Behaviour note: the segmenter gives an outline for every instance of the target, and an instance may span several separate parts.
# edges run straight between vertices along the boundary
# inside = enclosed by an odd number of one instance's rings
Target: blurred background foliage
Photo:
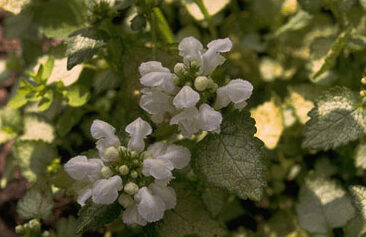
[[[75,236],[77,209],[73,196],[73,187],[62,166],[69,158],[81,153],[93,154],[94,143],[89,134],[90,123],[96,118],[108,121],[118,129],[118,135],[124,138],[123,127],[138,116],[148,119],[138,105],[139,97],[138,67],[141,62],[156,59],[171,69],[179,59],[177,44],[184,37],[193,36],[205,43],[216,38],[230,37],[235,48],[227,55],[228,61],[213,74],[214,79],[242,78],[254,84],[254,92],[247,107],[256,121],[257,135],[265,144],[268,170],[268,183],[262,201],[241,200],[216,188],[205,186],[193,178],[188,186],[181,185],[186,192],[193,187],[197,190],[176,208],[185,213],[186,222],[169,218],[158,227],[154,235],[163,236],[226,236],[366,236],[365,212],[366,146],[364,132],[360,127],[334,127],[320,138],[313,134],[308,112],[314,108],[313,119],[322,120],[321,111],[323,104],[347,109],[348,105],[357,110],[366,96],[361,81],[366,63],[366,0],[127,0],[115,1],[112,7],[107,1],[89,0],[0,0],[1,13],[0,64],[1,106],[0,113],[0,141],[3,145],[0,154],[0,228],[5,235],[14,236],[15,226],[27,236]],[[151,230],[129,229],[119,219],[84,236],[118,236],[149,235]],[[366,110],[361,110],[353,118],[357,121],[366,121]],[[155,137],[163,136],[165,129],[156,131]],[[199,209],[194,212],[185,212],[185,205],[189,209]]]

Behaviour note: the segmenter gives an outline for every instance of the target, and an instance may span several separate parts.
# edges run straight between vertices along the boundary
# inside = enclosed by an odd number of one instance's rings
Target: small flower
[[[68,161],[64,166],[65,171],[70,175],[73,179],[81,181],[86,181],[91,183],[101,178],[101,174],[100,171],[103,166],[103,162],[99,159],[89,159],[88,160],[86,156],[76,156]]]
[[[130,134],[131,137],[128,144],[128,148],[135,151],[139,152],[143,151],[145,146],[144,139],[149,135],[152,133],[152,129],[150,125],[150,124],[143,120],[140,117],[128,125],[125,129],[126,132]]]
[[[180,132],[181,132],[184,137],[189,138],[200,130],[199,116],[199,112],[196,107],[192,107],[190,108],[184,109],[178,114],[171,118],[170,123],[172,125],[177,124],[179,127]]]
[[[165,210],[173,209],[176,205],[176,194],[173,188],[169,187],[168,187],[165,185],[161,185],[157,183],[152,183],[148,187],[152,194],[158,196],[164,201],[165,205]]]
[[[152,115],[152,119],[155,123],[159,123],[163,122],[165,114],[168,113],[172,113],[174,112],[174,108],[172,105],[172,97],[157,89],[148,89],[146,88],[141,91],[143,95],[141,96],[140,103],[140,107],[150,114]]]
[[[155,222],[163,218],[164,212],[166,208],[165,203],[159,196],[155,195],[153,195],[151,191],[146,187],[142,187],[134,197],[134,198],[137,203],[137,209],[139,214],[148,222]]]
[[[137,224],[141,226],[145,226],[147,223],[147,221],[139,214],[136,203],[134,203],[134,204],[130,206],[123,212],[123,216],[122,218],[124,223],[127,224]]]
[[[212,107],[207,104],[202,104],[199,109],[199,118],[201,125],[201,129],[207,131],[220,131],[220,127],[222,120],[222,116],[220,112],[215,111]]]
[[[170,180],[173,178],[172,171],[174,168],[173,164],[169,161],[164,159],[152,159],[148,158],[150,159],[145,159],[143,162],[143,169],[142,171],[143,175],[148,176],[152,176],[156,179],[160,180],[164,179],[168,179]]]
[[[174,106],[178,109],[189,108],[195,106],[200,99],[200,95],[189,86],[184,86],[178,93],[174,98],[173,101]]]
[[[217,96],[215,106],[216,109],[220,109],[225,107],[229,105],[230,102],[232,102],[236,105],[243,105],[247,99],[251,96],[253,88],[252,84],[249,82],[245,80],[239,79],[234,79],[236,80],[232,80],[225,86],[221,87],[217,89]]]
[[[176,87],[173,81],[173,75],[168,68],[163,67],[161,63],[156,61],[151,61],[143,63],[142,63],[139,68],[140,74],[142,76],[140,79],[141,84],[148,87],[154,87],[159,89],[167,93],[173,93],[176,91]]]
[[[149,152],[157,159],[162,159],[169,160],[173,165],[175,169],[182,169],[188,165],[190,161],[191,155],[190,151],[186,147],[178,145],[171,144],[171,145],[161,142],[156,142],[148,148],[148,152]]]
[[[94,203],[99,204],[110,204],[114,202],[118,197],[118,191],[121,191],[123,187],[121,177],[117,175],[107,179],[102,179],[98,180],[93,184],[92,195],[92,199]]]
[[[92,137],[97,140],[96,144],[99,152],[100,157],[107,162],[107,158],[105,156],[105,150],[110,147],[116,147],[120,146],[120,142],[118,137],[115,134],[115,128],[109,124],[103,121],[99,120],[94,120],[90,129]]]
[[[87,189],[82,192],[82,193],[78,195],[77,201],[79,205],[84,206],[86,201],[92,196],[92,189],[87,188]]]
[[[214,71],[216,67],[224,63],[225,59],[220,53],[224,53],[230,51],[232,47],[232,43],[229,38],[214,40],[207,44],[208,49],[204,52],[202,44],[198,40],[193,37],[188,37],[183,39],[180,43],[178,47],[179,51],[179,55],[183,57],[183,60],[185,64],[189,65],[189,63],[196,62],[196,64],[200,66],[200,74],[204,75],[208,75]]]

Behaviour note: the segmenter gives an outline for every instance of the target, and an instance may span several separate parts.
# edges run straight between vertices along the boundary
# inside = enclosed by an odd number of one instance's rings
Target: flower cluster
[[[198,40],[192,37],[187,37],[182,40],[178,47],[179,51],[179,55],[183,57],[183,63],[177,63],[174,68],[174,73],[171,73],[169,69],[163,66],[160,62],[154,61],[145,62],[140,65],[139,70],[141,75],[140,82],[145,88],[141,90],[142,95],[140,101],[140,107],[150,114],[152,121],[158,124],[167,121],[172,125],[178,125],[180,131],[183,136],[188,138],[200,131],[204,131],[219,132],[222,120],[221,109],[228,106],[232,102],[237,110],[245,107],[247,99],[251,96],[253,88],[250,82],[240,79],[235,79],[230,81],[225,85],[219,85],[209,76],[216,68],[224,63],[226,59],[220,54],[231,51],[232,43],[228,38],[214,40],[207,44],[207,51]]]
[[[134,224],[145,225],[149,222],[154,222],[162,219],[165,211],[174,208],[176,204],[176,195],[174,189],[168,186],[169,182],[174,178],[172,172],[175,169],[181,169],[187,166],[190,160],[191,154],[187,148],[180,146],[163,142],[157,142],[149,146],[146,151],[144,139],[152,133],[151,125],[139,117],[124,129],[131,136],[127,147],[121,146],[120,140],[115,134],[115,128],[109,124],[100,120],[95,120],[90,129],[92,137],[97,140],[96,145],[99,154],[98,158],[89,159],[85,156],[77,156],[69,160],[64,167],[67,173],[80,184],[83,188],[80,192],[77,201],[82,207],[89,198],[96,204],[110,204],[114,202],[118,199],[119,203],[124,207],[123,218],[123,222],[127,224]]]

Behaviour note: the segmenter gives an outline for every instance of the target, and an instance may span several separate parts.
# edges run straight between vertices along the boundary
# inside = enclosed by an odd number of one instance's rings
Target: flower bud
[[[363,77],[361,80],[362,85],[366,85],[366,77]]]
[[[135,179],[138,177],[138,173],[134,170],[132,170],[131,173],[131,177]]]
[[[109,161],[115,161],[117,160],[119,156],[119,152],[117,148],[113,146],[106,148],[104,152],[105,158]]]
[[[200,91],[204,91],[209,85],[209,79],[207,77],[203,76],[200,76],[196,78],[194,84],[196,90]]]
[[[185,71],[185,65],[182,63],[177,63],[174,67],[174,73],[178,74],[182,74],[185,73],[186,69]]]
[[[173,81],[175,85],[178,85],[180,81],[179,77],[175,75],[173,77]]]
[[[132,195],[136,194],[138,192],[139,188],[135,183],[131,182],[127,183],[124,187],[124,190],[127,194]]]
[[[120,145],[119,150],[121,153],[126,153],[127,152],[127,148],[123,146],[121,146]]]
[[[131,157],[133,158],[137,158],[139,154],[139,153],[135,151],[131,151]]]
[[[42,237],[50,237],[51,235],[49,231],[45,231],[42,233]]]
[[[366,97],[366,90],[361,90],[360,93],[361,98],[362,97]]]
[[[29,223],[30,228],[34,231],[40,231],[41,227],[41,226],[40,222],[36,219],[32,219]]]
[[[104,178],[108,178],[112,177],[113,174],[110,168],[106,166],[103,166],[101,170],[101,173]]]
[[[129,173],[129,169],[127,165],[123,165],[119,167],[119,171],[121,175],[127,175]]]
[[[131,162],[135,165],[138,165],[139,164],[139,160],[137,159],[135,159]]]
[[[122,207],[123,206],[125,208],[126,208],[134,204],[134,201],[131,196],[123,193],[119,196],[118,201]]]
[[[17,225],[15,228],[15,232],[19,235],[21,235],[25,233],[25,228],[21,225]]]

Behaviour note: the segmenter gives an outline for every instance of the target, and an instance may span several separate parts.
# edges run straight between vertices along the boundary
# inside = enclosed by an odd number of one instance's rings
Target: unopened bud
[[[366,77],[363,77],[361,80],[361,84],[364,85],[366,85]]]
[[[20,235],[24,234],[25,230],[25,228],[21,225],[17,225],[15,228],[15,232],[19,235]]]
[[[199,91],[203,91],[208,88],[209,83],[209,79],[207,77],[203,76],[200,76],[196,78],[194,83],[195,89],[197,89]]]
[[[123,206],[125,208],[126,208],[134,204],[134,201],[131,196],[123,193],[119,196],[118,201],[122,207]]]
[[[138,177],[138,173],[134,170],[132,170],[130,175],[131,175],[132,178],[135,179]]]
[[[185,65],[182,63],[177,63],[174,67],[174,73],[178,74],[182,74],[186,71],[185,69]]]
[[[29,223],[30,228],[35,231],[40,231],[41,227],[41,226],[40,222],[36,219],[32,219]]]
[[[119,171],[121,175],[127,175],[129,173],[129,169],[127,165],[123,165],[119,167]]]
[[[42,233],[42,237],[50,237],[51,235],[49,231],[45,231]]]
[[[127,183],[124,187],[124,190],[127,194],[132,195],[136,194],[138,192],[139,188],[135,183],[131,182]]]
[[[120,146],[119,149],[120,152],[125,153],[127,152],[127,148],[123,146]]]
[[[105,149],[104,153],[105,157],[108,161],[116,161],[118,159],[119,155],[119,150],[115,147],[112,146]]]
[[[178,85],[180,81],[179,77],[175,75],[173,77],[173,81],[175,85]]]
[[[101,173],[104,178],[108,178],[112,177],[113,174],[110,168],[106,166],[103,166],[101,170]]]
[[[135,159],[131,162],[135,165],[138,165],[139,164],[139,160],[137,159]]]
[[[361,90],[360,93],[361,98],[362,97],[366,97],[366,90]]]
[[[139,155],[139,153],[135,151],[131,151],[131,157],[133,158],[137,158]]]

